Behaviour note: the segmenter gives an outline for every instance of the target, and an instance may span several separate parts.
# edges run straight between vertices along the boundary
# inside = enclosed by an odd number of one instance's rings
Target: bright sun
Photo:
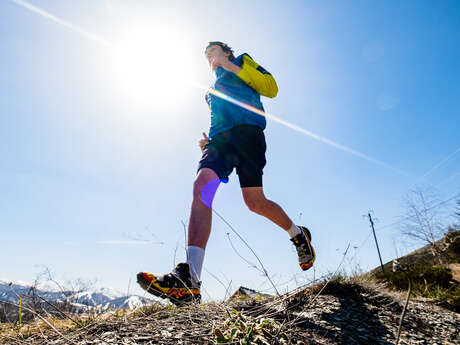
[[[143,106],[159,107],[171,106],[171,103],[177,102],[179,92],[184,92],[184,83],[193,68],[189,55],[191,51],[190,44],[187,39],[187,33],[181,33],[170,29],[148,28],[137,28],[126,31],[116,43],[111,54],[111,58],[113,65],[113,71],[116,81],[122,92],[132,100]]]

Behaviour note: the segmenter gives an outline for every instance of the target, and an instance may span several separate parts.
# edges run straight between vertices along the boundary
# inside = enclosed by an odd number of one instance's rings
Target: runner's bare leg
[[[244,200],[249,209],[254,212],[267,218],[285,230],[287,230],[291,227],[293,223],[292,221],[278,204],[266,198],[263,191],[263,187],[246,187],[241,189],[242,191]]]
[[[216,173],[212,169],[206,168],[202,168],[198,173],[193,186],[193,198],[188,229],[188,246],[196,246],[205,249],[210,235],[212,220],[212,202],[219,183],[219,179]]]

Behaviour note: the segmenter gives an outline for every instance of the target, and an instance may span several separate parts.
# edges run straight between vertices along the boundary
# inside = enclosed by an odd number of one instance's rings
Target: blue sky
[[[213,207],[231,223],[258,254],[276,283],[291,282],[279,287],[282,291],[336,269],[349,242],[351,246],[348,265],[372,268],[378,265],[374,244],[369,237],[369,222],[363,217],[371,208],[378,219],[377,228],[396,222],[403,213],[402,197],[417,184],[435,187],[442,201],[460,192],[460,157],[459,122],[460,78],[460,9],[456,1],[431,2],[427,1],[383,2],[353,1],[228,2],[202,1],[91,1],[67,2],[42,0],[29,3],[61,19],[57,21],[26,8],[22,1],[2,1],[0,5],[0,110],[0,205],[1,259],[0,279],[33,280],[44,266],[51,268],[57,279],[97,279],[99,284],[126,290],[131,279],[131,292],[142,293],[134,282],[137,271],[164,273],[172,268],[175,249],[177,263],[184,258],[182,221],[188,220],[192,186],[200,153],[197,142],[209,126],[209,113],[202,90],[188,81],[207,87],[213,79],[202,53],[208,40],[228,41],[237,55],[246,52],[274,75],[280,89],[276,99],[262,99],[268,113],[389,165],[378,165],[270,120],[266,130],[268,163],[263,174],[266,195],[280,204],[295,221],[311,228],[317,255],[316,269],[301,274],[287,234],[266,220],[249,212],[243,204],[236,174],[219,190]],[[215,218],[205,260],[204,285],[206,298],[222,299],[225,289],[212,275],[234,289],[241,285],[259,289],[269,289],[266,279],[238,257],[229,244],[227,225]],[[377,231],[384,261],[395,258],[394,240],[401,254],[412,248],[398,237],[396,226]],[[233,233],[230,238],[242,256],[255,263],[255,259]]]

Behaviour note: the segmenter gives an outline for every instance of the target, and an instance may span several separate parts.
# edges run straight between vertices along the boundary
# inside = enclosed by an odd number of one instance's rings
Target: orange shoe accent
[[[142,274],[144,278],[145,279],[150,282],[152,282],[156,281],[156,277],[152,274],[144,272],[142,272]]]

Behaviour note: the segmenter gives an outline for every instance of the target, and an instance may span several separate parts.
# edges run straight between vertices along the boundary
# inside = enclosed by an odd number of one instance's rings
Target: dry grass
[[[51,338],[65,337],[77,343],[83,339],[89,334],[106,334],[121,324],[135,327],[137,335],[133,338],[139,340],[144,336],[160,335],[160,338],[167,338],[174,333],[174,339],[179,339],[185,342],[199,343],[203,341],[213,343],[235,343],[248,344],[253,343],[272,344],[275,338],[282,343],[287,342],[294,337],[302,340],[299,330],[295,325],[300,319],[292,312],[301,309],[301,304],[306,302],[307,296],[311,297],[319,292],[324,283],[275,298],[238,298],[226,303],[218,303],[192,304],[180,307],[171,305],[163,306],[157,303],[132,311],[117,311],[92,317],[84,316],[64,320],[49,316],[45,320],[54,327],[52,328],[42,320],[37,319],[21,326],[8,324],[1,324],[0,329],[0,344],[24,343],[44,344]]]
[[[394,342],[398,318],[402,309],[403,294],[390,293],[383,289],[381,284],[366,277],[358,277],[347,279],[339,276],[274,298],[234,300],[222,303],[192,304],[180,307],[170,305],[164,306],[156,303],[133,311],[116,311],[95,316],[77,317],[76,322],[48,317],[47,321],[53,325],[54,329],[41,320],[32,321],[22,326],[0,325],[0,344],[100,344],[104,343],[125,344],[296,344],[390,344]],[[431,321],[409,316],[407,323],[403,328],[401,344],[407,344],[407,338],[418,332],[420,337],[431,338],[433,334],[427,334]],[[448,322],[446,328],[447,337],[455,337],[454,331],[457,325]],[[438,311],[435,320],[442,320],[442,313]],[[443,328],[438,326],[434,332],[439,332]],[[424,304],[420,310],[428,309]]]

